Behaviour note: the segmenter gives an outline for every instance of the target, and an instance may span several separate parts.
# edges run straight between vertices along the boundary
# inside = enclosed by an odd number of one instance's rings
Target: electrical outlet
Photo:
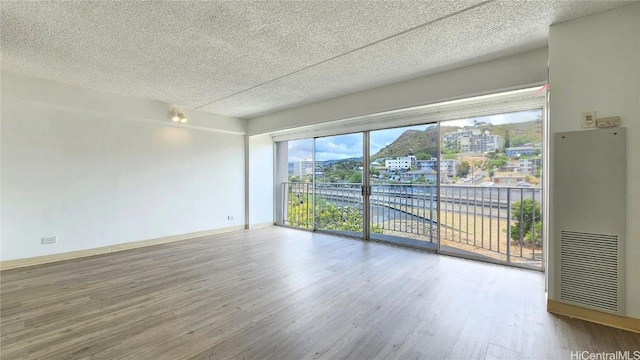
[[[44,244],[51,244],[56,243],[56,237],[54,236],[50,236],[52,237],[45,237],[41,238],[41,243]]]
[[[229,215],[228,218],[228,220],[234,220],[234,217],[231,215]]]
[[[582,115],[582,120],[581,127],[584,128],[595,128],[596,126],[596,113],[595,111],[592,111],[588,112],[583,112]]]

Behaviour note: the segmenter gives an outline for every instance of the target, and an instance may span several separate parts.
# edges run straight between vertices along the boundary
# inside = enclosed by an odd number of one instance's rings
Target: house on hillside
[[[429,183],[437,183],[437,172],[433,170],[414,170],[412,171],[407,171],[401,174],[401,179],[409,181],[418,181],[424,179],[424,182]]]

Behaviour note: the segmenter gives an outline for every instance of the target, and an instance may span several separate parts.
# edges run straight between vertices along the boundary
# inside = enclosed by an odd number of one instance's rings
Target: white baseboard
[[[250,229],[264,228],[265,227],[274,226],[274,223],[272,222],[266,222],[262,223],[259,223],[248,225],[247,228]]]
[[[20,259],[0,261],[0,270],[4,270],[49,263],[91,256],[103,254],[143,247],[173,242],[186,240],[228,232],[236,231],[245,229],[245,225],[216,229],[163,237],[112,245],[103,247],[61,253]]]

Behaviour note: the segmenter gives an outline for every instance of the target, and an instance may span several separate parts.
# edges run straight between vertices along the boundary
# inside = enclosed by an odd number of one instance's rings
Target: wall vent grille
[[[620,275],[619,270],[619,247],[618,236],[570,231],[561,231],[560,296],[562,300],[604,311],[618,313],[620,291],[618,287]]]

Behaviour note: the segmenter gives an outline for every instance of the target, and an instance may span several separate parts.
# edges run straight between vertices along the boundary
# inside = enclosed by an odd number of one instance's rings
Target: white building
[[[456,160],[450,159],[445,159],[440,161],[440,170],[443,176],[451,177],[455,176],[457,167],[460,161]],[[438,168],[437,163],[438,159],[434,157],[429,160],[416,160],[416,166],[418,170],[423,170],[427,171],[430,170],[434,170]]]
[[[416,166],[416,156],[406,156],[404,157],[400,157],[393,159],[389,159],[385,160],[385,167],[390,170],[409,169],[412,167]]]
[[[297,176],[304,176],[313,174],[313,160],[305,159],[294,163],[294,169],[293,174]],[[323,161],[315,161],[316,171],[316,175],[322,174],[323,165]]]
[[[416,170],[414,171],[408,171],[402,174],[401,177],[402,180],[407,180],[416,181],[423,177],[425,182],[430,183],[437,183],[437,172],[430,170]]]
[[[435,170],[437,167],[437,158],[433,157],[429,160],[417,160],[416,163],[416,167],[420,170]]]
[[[452,177],[456,175],[456,170],[459,163],[459,160],[446,159],[445,160],[441,160],[440,165],[440,169],[442,176]]]
[[[540,158],[528,158],[524,159],[520,159],[518,162],[518,168],[517,172],[522,173],[533,174],[540,168],[541,160]]]

